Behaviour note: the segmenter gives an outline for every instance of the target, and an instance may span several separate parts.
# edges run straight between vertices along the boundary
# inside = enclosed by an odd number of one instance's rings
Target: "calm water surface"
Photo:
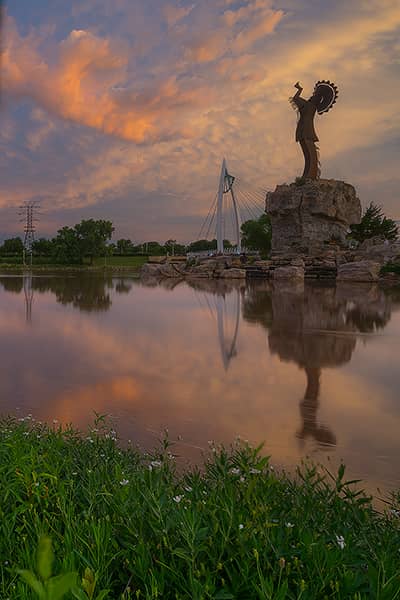
[[[82,428],[93,421],[93,411],[111,414],[122,437],[152,447],[166,427],[172,439],[183,438],[176,445],[177,452],[188,460],[198,460],[210,440],[229,443],[238,435],[256,444],[263,442],[275,465],[294,466],[305,456],[336,465],[343,458],[351,475],[365,479],[369,490],[400,488],[400,290],[384,291],[368,284],[331,286],[273,285],[264,281],[245,284],[202,281],[188,283],[141,281],[129,277],[67,276],[0,276],[1,379],[0,412],[25,415],[31,413],[39,420],[70,422]]]

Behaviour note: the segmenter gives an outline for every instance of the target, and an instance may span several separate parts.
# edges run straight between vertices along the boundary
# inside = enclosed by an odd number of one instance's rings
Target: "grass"
[[[104,257],[95,258],[92,266],[87,260],[84,265],[74,264],[69,265],[67,264],[46,263],[45,259],[38,260],[34,259],[32,269],[36,271],[100,271],[105,269],[111,270],[128,267],[134,270],[139,270],[142,265],[148,260],[147,256],[113,256],[107,257],[105,265]],[[8,270],[25,271],[29,269],[29,266],[24,266],[20,263],[16,263],[0,262],[0,270]]]
[[[128,266],[132,267],[139,268],[148,260],[148,256],[112,256],[106,258],[106,267],[119,266]],[[94,266],[104,266],[104,257],[98,257],[94,259]]]
[[[0,424],[0,557],[0,595],[1,599],[58,598],[198,600],[259,599],[329,599],[334,598],[395,600],[400,597],[400,528],[399,497],[395,498],[387,513],[376,513],[369,498],[344,481],[344,467],[334,476],[311,465],[303,465],[295,478],[275,472],[258,450],[238,441],[229,449],[211,447],[202,469],[177,471],[172,448],[166,439],[154,453],[147,454],[130,447],[123,449],[100,417],[88,434],[35,423],[29,417],[21,421],[3,419]],[[53,568],[51,564],[50,538],[55,556]]]

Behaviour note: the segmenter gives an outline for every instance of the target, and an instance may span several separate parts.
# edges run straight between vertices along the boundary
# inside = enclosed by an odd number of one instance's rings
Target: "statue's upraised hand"
[[[294,83],[294,87],[299,90],[302,91],[303,89],[299,81],[298,82],[297,81],[295,85]]]

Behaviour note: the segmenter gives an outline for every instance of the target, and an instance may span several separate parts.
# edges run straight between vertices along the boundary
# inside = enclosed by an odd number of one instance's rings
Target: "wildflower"
[[[72,475],[75,476],[77,475],[77,472],[74,471],[73,473],[72,471]]]
[[[295,525],[289,522],[288,522],[285,524],[287,528],[293,528],[294,526]]]
[[[239,525],[239,530],[241,530],[245,527],[244,526],[241,522]]]
[[[245,477],[243,476],[241,476],[239,480],[242,484],[245,480]]]
[[[399,518],[400,516],[400,510],[391,509],[390,511],[389,511],[391,515],[395,518]]]
[[[259,474],[261,471],[258,469],[254,468],[250,468],[250,473],[253,474]]]
[[[344,537],[340,535],[336,535],[336,541],[338,545],[342,550],[344,549],[346,544],[345,545]]]
[[[192,487],[190,486],[184,486],[185,491],[188,492],[192,492]]]
[[[129,484],[129,480],[127,479],[123,479],[119,482],[121,486],[125,486]]]
[[[162,466],[162,462],[158,460],[154,460],[150,462],[151,467],[156,468],[158,468]]]
[[[53,424],[57,424],[58,422],[58,420],[57,419],[53,419]]]
[[[90,443],[94,443],[94,440],[90,437],[86,437],[86,440],[90,442]]]
[[[30,432],[27,431],[23,432],[24,437],[25,436],[28,436],[30,434],[28,433]]]
[[[184,496],[182,495],[177,495],[173,497],[174,503],[175,501],[178,505],[180,503]]]
[[[230,473],[230,474],[235,475],[240,475],[240,469],[238,468],[231,468]]]

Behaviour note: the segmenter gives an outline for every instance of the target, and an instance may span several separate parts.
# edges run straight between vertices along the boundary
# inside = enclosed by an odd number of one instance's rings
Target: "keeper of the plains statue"
[[[328,111],[335,104],[338,94],[337,86],[329,81],[322,80],[315,84],[313,95],[307,100],[301,97],[301,92],[304,90],[298,81],[294,86],[297,90],[294,96],[290,98],[290,102],[298,113],[298,121],[296,129],[296,142],[299,142],[304,155],[305,164],[302,178],[315,180],[320,178],[319,150],[316,144],[319,141],[314,128],[314,121],[315,113],[322,114]]]

